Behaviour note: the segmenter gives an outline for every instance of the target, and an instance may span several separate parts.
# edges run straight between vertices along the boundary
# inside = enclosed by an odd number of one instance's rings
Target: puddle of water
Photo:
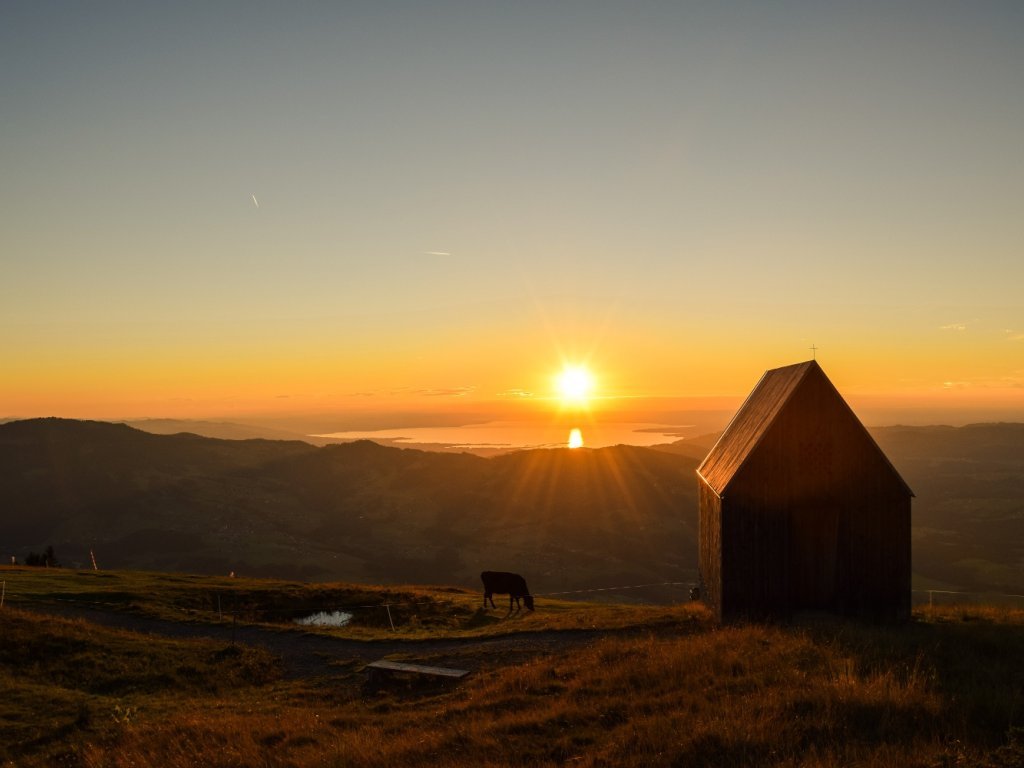
[[[306,626],[321,626],[342,627],[347,625],[353,616],[353,614],[338,610],[331,612],[321,611],[306,617],[294,620],[294,623]]]

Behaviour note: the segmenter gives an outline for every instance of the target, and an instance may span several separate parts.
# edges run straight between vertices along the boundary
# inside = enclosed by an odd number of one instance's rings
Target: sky
[[[0,417],[203,417],[282,413],[542,408],[564,363],[585,365],[595,378],[594,405],[725,402],[748,393],[764,370],[816,357],[844,395],[858,402],[903,407],[999,409],[1024,419],[1024,9],[1020,2],[514,2],[61,2],[4,0],[0,10]]]

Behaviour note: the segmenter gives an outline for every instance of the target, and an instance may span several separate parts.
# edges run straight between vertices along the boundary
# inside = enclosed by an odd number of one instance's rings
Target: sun
[[[566,366],[556,378],[556,387],[563,403],[573,405],[585,405],[594,386],[594,379],[592,375],[584,366]]]

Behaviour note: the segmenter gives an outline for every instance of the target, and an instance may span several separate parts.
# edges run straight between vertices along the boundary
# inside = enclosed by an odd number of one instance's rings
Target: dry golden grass
[[[84,621],[41,616],[5,606],[0,613],[0,759],[12,764],[51,764],[61,759],[69,765],[77,764],[75,755],[86,737],[101,737],[137,717],[141,711],[175,711],[183,702],[205,698],[217,699],[226,692],[268,688],[279,676],[278,664],[266,651],[242,646],[230,647],[204,640],[181,641],[99,627]]]
[[[1021,768],[1024,759],[1024,612],[987,608],[938,608],[918,612],[907,626],[871,626],[818,616],[786,626],[749,625],[714,628],[699,607],[655,608],[569,604],[541,607],[538,613],[508,620],[472,613],[490,632],[547,629],[543,652],[528,633],[504,641],[503,651],[470,642],[461,652],[477,671],[455,687],[395,684],[376,691],[365,686],[357,664],[340,664],[330,680],[281,681],[267,654],[200,641],[173,641],[104,629],[84,622],[47,619],[6,607],[0,613],[0,764],[33,767],[55,765],[86,768],[168,767],[279,768],[410,766],[779,766],[793,767],[886,766]],[[475,595],[424,589],[419,594],[432,598],[440,634],[476,642],[480,628],[464,624],[462,601],[477,600]],[[583,645],[551,642],[551,632],[596,627],[590,642]],[[141,591],[148,577],[125,575],[119,583],[125,596]],[[187,582],[163,585],[177,606],[189,600]],[[39,594],[56,595],[65,575],[46,588],[45,577],[33,575]],[[252,594],[271,594],[273,583],[239,585]],[[159,590],[147,600],[159,613]],[[432,636],[427,625],[408,637]],[[196,589],[206,594],[210,583],[197,580]]]
[[[639,626],[669,626],[707,620],[707,614],[696,605],[653,606],[622,604],[597,604],[538,597],[539,611],[508,614],[506,607],[481,611],[481,592],[441,586],[378,586],[338,583],[308,583],[273,580],[124,571],[82,571],[0,566],[0,578],[6,581],[8,604],[50,604],[74,608],[98,608],[166,620],[199,624],[224,624],[233,622],[295,632],[312,632],[343,638],[363,640],[411,640],[499,636],[509,633],[572,629],[620,629]],[[341,609],[355,614],[350,624],[343,628],[297,626],[291,619],[320,611]]]
[[[154,722],[143,718],[126,726],[108,743],[90,745],[83,757],[86,766],[288,766],[451,766],[741,766],[890,766],[997,765],[998,751],[959,717],[955,698],[945,694],[937,671],[925,657],[908,667],[899,660],[880,666],[856,656],[841,641],[824,641],[800,629],[751,626],[696,633],[686,636],[603,639],[581,652],[545,656],[517,667],[483,673],[453,692],[424,695],[354,696],[351,700],[327,702],[266,701],[211,713],[196,705]]]

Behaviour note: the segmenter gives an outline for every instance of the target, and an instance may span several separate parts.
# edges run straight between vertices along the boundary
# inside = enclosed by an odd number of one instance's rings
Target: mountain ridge
[[[0,539],[21,558],[27,549],[52,542],[65,562],[86,562],[91,548],[104,565],[222,573],[233,571],[298,578],[341,578],[356,581],[476,583],[480,569],[516,569],[539,575],[536,588],[565,589],[607,585],[611,581],[693,581],[685,554],[695,546],[696,516],[692,460],[625,446],[601,449],[525,451],[493,458],[387,447],[364,441],[317,447],[298,442],[220,440],[189,435],[151,435],[124,425],[51,419],[0,424],[0,471],[10,512],[0,517]],[[608,566],[595,582],[597,565]]]
[[[663,446],[521,450],[490,457],[392,447],[364,440],[318,447],[302,441],[216,439],[189,434],[153,435],[125,425],[51,418],[0,424],[0,558],[19,557],[52,543],[65,564],[88,563],[93,549],[102,566],[374,582],[451,583],[475,587],[480,570],[517,570],[529,575],[534,590],[567,591],[628,584],[696,581],[697,494],[694,472],[714,433]],[[920,588],[1020,594],[1024,580],[1024,424],[1009,422],[950,427],[888,427],[868,429],[916,494],[913,508],[915,585]],[[678,599],[683,589],[656,591],[655,599]]]

